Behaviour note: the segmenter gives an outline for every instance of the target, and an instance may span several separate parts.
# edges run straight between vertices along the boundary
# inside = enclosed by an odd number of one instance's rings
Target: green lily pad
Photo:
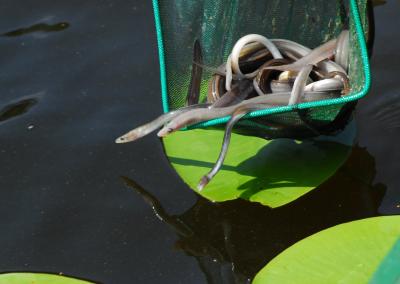
[[[339,225],[319,232],[291,246],[276,257],[261,270],[254,279],[253,284],[286,283],[310,284],[317,283],[343,283],[356,284],[367,283],[400,235],[400,216],[383,216],[355,221]]]
[[[382,262],[372,278],[369,283],[372,284],[383,284],[388,283],[386,284],[400,283],[400,237],[391,250]]]
[[[94,282],[85,281],[60,275],[40,273],[18,272],[13,273],[8,273],[0,274],[0,284],[90,284]]]
[[[163,139],[165,151],[172,165],[180,176],[190,187],[207,199],[219,202],[241,198],[275,208],[286,204],[302,196],[316,187],[336,172],[348,157],[354,137],[356,127],[352,124],[346,130],[336,137],[322,137],[318,139],[299,141],[288,139],[278,139],[270,141],[256,137],[245,136],[233,133],[228,153],[222,169],[202,191],[198,192],[196,188],[200,178],[212,168],[218,156],[223,138],[224,131],[220,130],[204,129],[177,132]]]

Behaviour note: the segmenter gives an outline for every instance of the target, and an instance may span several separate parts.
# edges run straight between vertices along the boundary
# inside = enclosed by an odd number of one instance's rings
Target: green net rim
[[[295,105],[287,106],[281,106],[252,112],[245,116],[248,118],[253,118],[273,114],[289,112],[298,109],[303,109],[342,104],[360,99],[368,93],[371,83],[371,77],[368,54],[366,44],[364,33],[356,0],[349,0],[350,4],[350,13],[355,25],[356,33],[362,60],[364,76],[364,84],[362,89],[356,92],[352,92],[346,96],[340,98],[309,102],[300,103]],[[169,111],[167,84],[165,58],[163,39],[158,0],[152,0],[154,15],[157,39],[160,70],[161,90],[162,104],[164,113]],[[230,116],[227,116],[215,119],[200,123],[190,128],[203,128],[225,123],[229,120]]]

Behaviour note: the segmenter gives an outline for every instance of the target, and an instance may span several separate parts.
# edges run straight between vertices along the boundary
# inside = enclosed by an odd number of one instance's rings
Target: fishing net
[[[225,62],[237,40],[247,34],[260,34],[269,38],[280,38],[292,40],[310,48],[314,48],[335,37],[344,29],[350,29],[349,73],[351,93],[341,98],[299,104],[292,106],[283,106],[270,109],[252,112],[242,120],[236,130],[244,134],[259,135],[269,138],[287,137],[300,138],[323,134],[332,134],[343,128],[351,117],[356,101],[367,93],[370,83],[367,49],[365,39],[372,41],[371,19],[368,15],[367,0],[327,0],[323,1],[307,0],[198,0],[194,1],[186,0],[162,1],[153,0],[159,48],[163,107],[165,112],[184,106],[190,82],[193,54],[193,45],[196,39],[201,43],[204,65],[216,67]],[[200,92],[200,103],[207,99],[208,82],[213,73],[203,70]],[[198,124],[193,127],[207,127],[221,125],[227,121],[228,116]]]

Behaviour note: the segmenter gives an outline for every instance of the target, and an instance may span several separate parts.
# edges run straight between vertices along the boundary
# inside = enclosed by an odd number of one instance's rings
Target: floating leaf
[[[241,198],[266,205],[273,208],[284,205],[302,196],[316,187],[336,172],[348,157],[351,149],[348,145],[352,143],[355,131],[354,124],[336,137],[325,137],[301,142],[289,139],[266,140],[256,137],[245,136],[237,134],[232,135],[230,148],[222,169],[206,187],[199,194],[212,201],[223,201]],[[177,132],[163,139],[166,153],[171,163],[177,172],[192,189],[196,189],[199,179],[212,168],[219,154],[224,132],[220,130],[198,130],[194,130]]]
[[[85,281],[60,275],[40,273],[18,272],[13,273],[8,273],[0,274],[0,284],[90,284],[94,282]]]
[[[400,237],[391,250],[382,262],[369,283],[372,284],[381,284],[388,283],[392,284],[395,283],[400,284]]]
[[[284,283],[305,283],[309,284],[318,283],[347,283],[352,284],[367,283],[385,256],[390,250],[400,235],[400,216],[383,216],[355,221],[339,225],[319,232],[295,244],[277,256],[256,275],[253,284]]]

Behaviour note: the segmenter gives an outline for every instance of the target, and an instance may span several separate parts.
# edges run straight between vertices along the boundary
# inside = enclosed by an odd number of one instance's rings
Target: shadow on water
[[[21,100],[14,103],[8,105],[0,109],[0,122],[2,122],[21,115],[28,112],[38,101],[38,99],[33,97],[29,97],[31,98],[25,98]]]
[[[27,34],[38,33],[42,33],[57,32],[62,31],[66,29],[70,26],[70,24],[66,22],[62,22],[54,24],[41,23],[35,24],[29,27],[24,28],[20,28],[15,30],[4,33],[2,36],[7,37],[13,37],[22,36]]]
[[[162,221],[169,225],[176,233],[179,239],[175,244],[176,248],[181,249],[187,254],[196,258],[209,283],[248,283],[262,267],[283,250],[302,239],[326,228],[345,222],[378,215],[378,208],[385,191],[385,186],[381,184],[373,184],[375,173],[375,165],[374,158],[363,148],[355,147],[348,161],[340,168],[336,174],[313,192],[288,205],[276,209],[272,209],[242,200],[238,200],[221,203],[213,203],[203,198],[199,197],[195,205],[182,214],[177,216],[170,215],[163,208],[157,198],[131,179],[123,177],[126,185],[135,190],[154,211],[155,215]]]

